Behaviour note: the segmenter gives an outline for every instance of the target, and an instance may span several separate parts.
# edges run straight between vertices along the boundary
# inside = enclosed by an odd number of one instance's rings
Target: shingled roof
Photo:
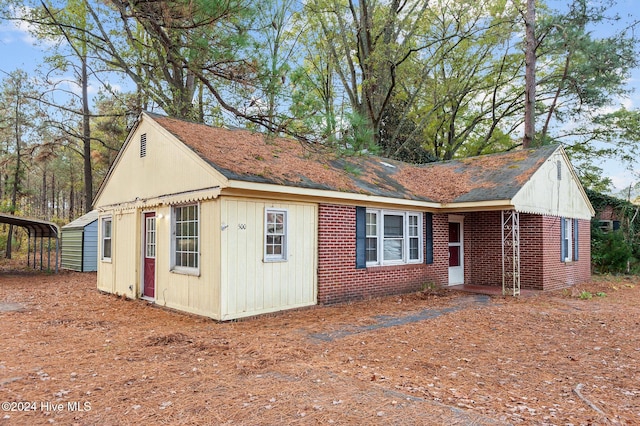
[[[558,146],[551,146],[421,165],[414,165],[374,156],[339,157],[321,148],[311,147],[292,139],[271,136],[247,130],[232,130],[207,126],[155,114],[147,113],[151,118],[181,141],[228,179],[380,196],[443,203],[490,201],[511,199],[550,155],[557,150]]]

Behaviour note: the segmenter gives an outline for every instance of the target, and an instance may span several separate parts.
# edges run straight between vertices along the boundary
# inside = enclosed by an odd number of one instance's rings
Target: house
[[[61,228],[61,239],[62,243],[61,260],[61,268],[82,272],[90,272],[97,271],[98,253],[98,210],[94,210],[83,215]]]
[[[372,156],[338,157],[286,138],[275,138],[245,130],[214,128],[145,112],[141,114],[98,191],[93,205],[99,212],[99,256],[97,284],[100,291],[146,299],[165,306],[221,320],[232,319],[317,304],[326,304],[419,290],[428,285],[502,285],[505,293],[518,294],[521,288],[545,290],[564,288],[590,278],[590,219],[594,212],[562,147],[554,146],[417,166]]]

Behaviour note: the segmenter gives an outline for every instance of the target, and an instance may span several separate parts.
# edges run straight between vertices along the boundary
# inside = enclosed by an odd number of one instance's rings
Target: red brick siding
[[[545,269],[549,267],[544,260],[545,243],[549,236],[544,234],[549,231],[544,228],[545,217],[540,215],[520,214],[520,263],[521,285],[521,289],[534,289],[543,290]],[[557,242],[558,250],[560,246],[560,238],[558,233]],[[560,255],[558,251],[557,262],[560,263]]]
[[[393,294],[405,293],[419,290],[425,285],[431,283],[438,285],[446,285],[447,273],[446,259],[442,259],[447,242],[443,238],[447,231],[442,225],[447,216],[433,215],[434,239],[434,263],[429,265],[424,263],[407,265],[374,267],[359,269],[355,268],[356,259],[355,254],[355,206],[346,206],[321,204],[319,208],[318,249],[318,301],[321,305]],[[423,224],[423,233],[427,231]]]
[[[321,204],[319,208],[318,302],[322,304],[327,304],[420,290],[425,284],[448,285],[448,214],[433,214],[433,264],[416,264],[355,269],[355,207]],[[521,288],[548,290],[568,287],[589,279],[590,275],[590,220],[579,220],[579,261],[565,263],[560,261],[560,218],[527,214],[520,214],[520,256]],[[465,284],[502,285],[502,244],[500,212],[473,212],[464,214],[464,242]]]
[[[550,290],[568,287],[589,279],[590,275],[590,220],[579,220],[579,260],[567,263],[560,261],[560,218],[556,217],[527,214],[520,214],[520,262],[521,288],[528,289]],[[477,212],[465,214],[465,258],[466,262],[465,275],[466,283],[484,285],[502,285],[502,255],[501,212]]]
[[[543,290],[551,290],[565,288],[586,281],[590,279],[590,220],[579,220],[579,257],[578,261],[566,262],[561,262],[560,233],[560,218],[544,216],[542,220],[544,243],[543,260],[544,258],[545,273],[543,277]]]
[[[465,214],[464,226],[465,244],[465,282],[469,284],[502,286],[502,248],[501,225],[501,212],[475,212]]]

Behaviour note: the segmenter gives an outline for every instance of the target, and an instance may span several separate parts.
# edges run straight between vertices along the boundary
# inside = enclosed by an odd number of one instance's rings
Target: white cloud
[[[33,34],[35,26],[19,19],[28,14],[29,9],[26,5],[20,7],[11,8],[12,13],[10,14],[16,19],[10,20],[6,20],[0,23],[0,36],[4,43],[7,44],[13,43],[19,41],[35,47],[44,45],[46,47],[53,46],[60,41],[56,39],[48,39],[44,40],[36,38]]]

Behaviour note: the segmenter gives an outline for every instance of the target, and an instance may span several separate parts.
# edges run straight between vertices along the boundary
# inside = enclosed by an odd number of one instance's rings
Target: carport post
[[[49,234],[48,241],[48,263],[47,270],[49,271],[51,270],[50,266],[51,254],[51,237]]]
[[[59,261],[59,240],[60,240],[59,236],[56,236],[56,261],[55,272],[58,273]]]
[[[40,270],[43,270],[43,246],[44,238],[41,234],[40,239]]]
[[[28,267],[31,266],[30,263],[31,243],[31,232],[28,228],[28,253],[27,251],[28,256],[27,261],[27,265]]]

